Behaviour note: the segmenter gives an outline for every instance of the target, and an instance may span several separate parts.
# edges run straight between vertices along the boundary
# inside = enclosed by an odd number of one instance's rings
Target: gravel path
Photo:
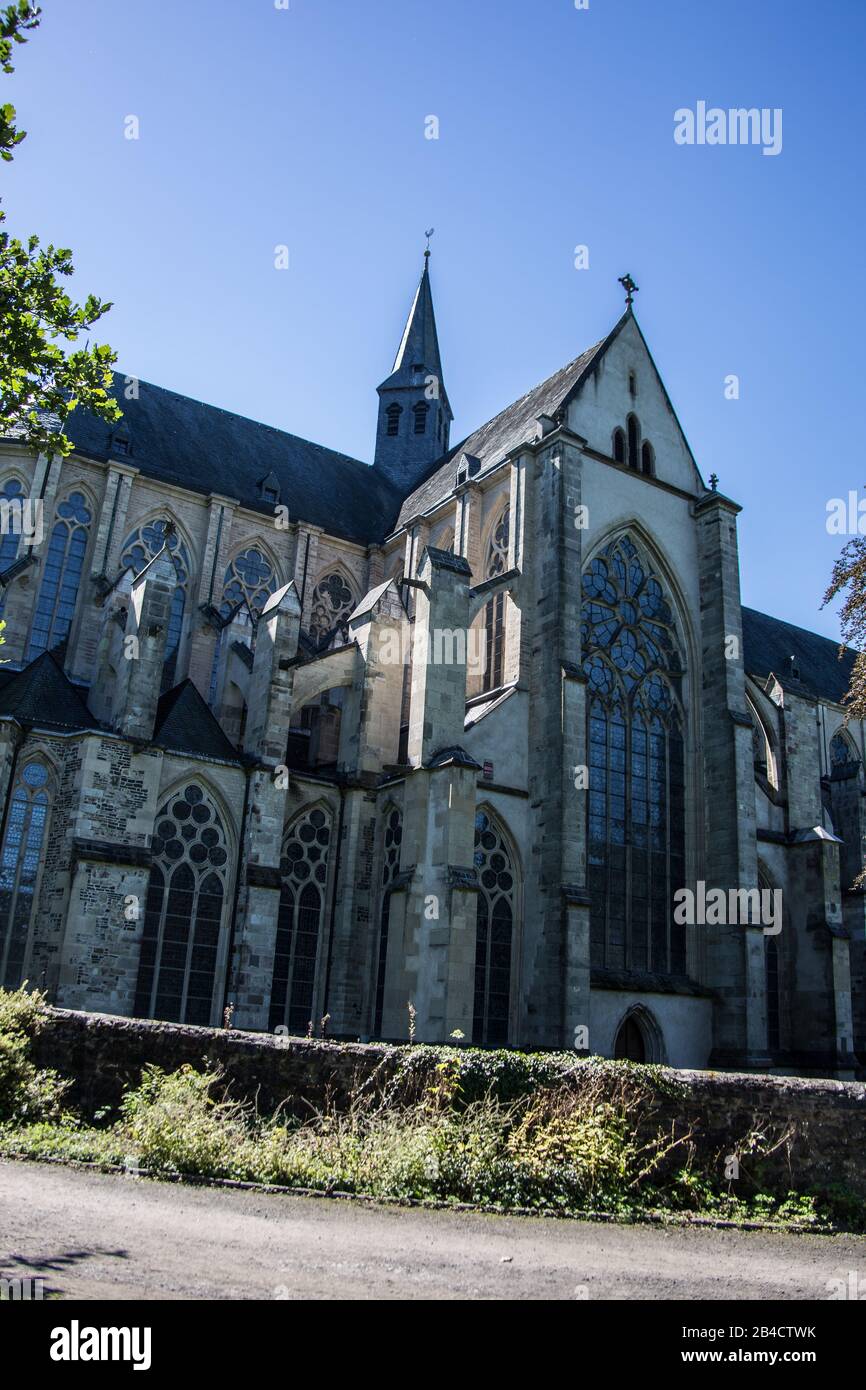
[[[631,1226],[382,1207],[361,1203],[184,1186],[26,1162],[0,1161],[0,1277],[43,1276],[46,1289],[72,1298],[235,1299],[382,1299],[828,1299],[831,1280],[846,1279],[853,1270],[866,1288],[866,1237],[785,1235],[770,1233]]]

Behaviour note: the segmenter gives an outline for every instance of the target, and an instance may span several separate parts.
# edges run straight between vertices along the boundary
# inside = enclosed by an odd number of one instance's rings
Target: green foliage
[[[35,234],[22,241],[0,230],[0,437],[17,432],[31,449],[66,455],[73,447],[64,434],[64,424],[76,406],[89,410],[110,424],[122,416],[110,394],[115,354],[108,345],[90,344],[69,351],[112,307],[90,294],[82,305],[74,301],[60,283],[74,273],[71,250],[50,244],[43,247]],[[39,25],[40,9],[22,0],[0,12],[0,68],[11,73],[13,45],[25,42],[25,32]],[[15,127],[16,112],[11,104],[0,105],[0,156],[8,161],[25,134]],[[5,213],[0,212],[0,225],[5,221]]]
[[[171,1074],[156,1066],[147,1066],[139,1087],[124,1096],[119,1130],[139,1154],[142,1166],[156,1171],[223,1176],[233,1176],[236,1149],[245,1143],[248,1133],[245,1107],[225,1099],[215,1099],[214,1094],[222,1079],[218,1072],[199,1073],[188,1065]]]
[[[7,1121],[53,1120],[60,1116],[62,1098],[68,1086],[54,1071],[37,1069],[30,1057],[31,1040],[45,1024],[45,996],[21,989],[14,992],[0,990],[0,1123]]]
[[[400,1050],[397,1072],[384,1089],[360,1084],[344,1109],[328,1108],[301,1121],[257,1114],[251,1106],[230,1099],[222,1072],[185,1066],[171,1074],[149,1065],[137,1086],[124,1096],[120,1120],[93,1128],[60,1111],[56,1078],[35,1074],[25,1055],[27,1042],[44,1020],[44,1000],[21,992],[0,995],[0,1042],[12,1040],[0,1057],[0,1116],[0,1152],[106,1165],[133,1163],[153,1175],[192,1175],[390,1199],[462,1204],[501,1211],[542,1211],[566,1216],[598,1211],[627,1219],[651,1213],[681,1219],[695,1216],[735,1222],[760,1221],[811,1227],[836,1222],[850,1230],[866,1228],[866,1203],[843,1192],[771,1194],[760,1186],[760,1162],[783,1142],[767,1124],[757,1125],[738,1141],[738,1154],[756,1162],[736,1185],[721,1179],[720,1155],[699,1156],[691,1134],[659,1122],[660,1102],[676,1095],[683,1083],[651,1067],[555,1054],[487,1053],[470,1049],[410,1047]]]
[[[38,26],[41,9],[31,4],[29,0],[18,0],[17,4],[10,5],[0,12],[0,70],[9,75],[15,70],[12,61],[13,45],[26,43],[25,32]],[[25,138],[26,132],[18,131],[15,126],[16,112],[14,107],[8,103],[0,106],[0,158],[8,162],[13,159],[12,150]]]

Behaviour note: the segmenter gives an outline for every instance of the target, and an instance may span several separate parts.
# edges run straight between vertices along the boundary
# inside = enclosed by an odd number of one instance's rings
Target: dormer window
[[[386,435],[390,437],[396,437],[399,433],[399,423],[402,410],[400,404],[394,403],[387,408],[386,413]]]
[[[413,407],[414,421],[414,435],[423,435],[426,431],[426,423],[429,406],[426,401],[420,401]]]
[[[274,473],[271,472],[259,481],[259,491],[261,499],[268,504],[278,504],[280,497],[280,489],[278,480]]]

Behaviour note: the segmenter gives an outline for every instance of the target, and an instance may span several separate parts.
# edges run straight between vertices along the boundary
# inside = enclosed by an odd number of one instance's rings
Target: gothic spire
[[[429,239],[422,273],[389,377],[378,387],[379,401],[375,462],[393,481],[408,486],[423,469],[448,451],[452,414],[444,384],[442,364],[434,311],[429,269]]]
[[[442,368],[434,311],[429,271],[429,247],[425,252],[424,268],[397,352],[392,370],[392,375],[417,365],[423,366],[429,374],[434,374],[441,382]]]

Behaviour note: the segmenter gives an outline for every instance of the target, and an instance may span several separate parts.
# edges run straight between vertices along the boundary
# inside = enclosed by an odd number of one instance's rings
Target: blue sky
[[[864,206],[862,81],[866,6],[859,0],[731,0],[715,5],[676,0],[544,0],[294,0],[286,11],[265,0],[43,0],[44,21],[1,85],[29,136],[0,179],[10,229],[74,248],[79,295],[91,290],[115,302],[104,328],[125,371],[369,460],[375,425],[375,385],[387,375],[422,263],[424,228],[434,226],[432,274],[456,441],[605,333],[622,311],[619,275],[629,269],[640,286],[637,315],[702,470],[743,505],[740,532],[743,602],[836,637],[837,623],[819,604],[839,541],[825,530],[827,500],[866,484],[858,434],[863,278],[859,271]],[[707,105],[783,108],[783,150],[776,158],[752,146],[681,147],[673,141],[674,111]],[[573,268],[577,244],[589,246],[590,270]],[[277,244],[289,246],[290,269],[273,269]],[[725,400],[726,375],[740,377],[740,400]],[[425,117],[439,117],[439,140],[424,139]],[[123,138],[128,115],[140,119],[140,139]]]

